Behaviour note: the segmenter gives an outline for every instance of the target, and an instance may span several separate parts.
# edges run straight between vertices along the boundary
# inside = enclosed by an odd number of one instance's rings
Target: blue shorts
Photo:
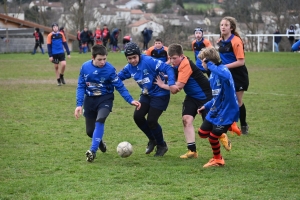
[[[170,95],[158,96],[150,96],[141,94],[140,97],[139,102],[141,102],[149,104],[151,108],[152,107],[161,110],[165,111],[167,108],[169,103],[170,97]]]
[[[87,118],[92,118],[96,119],[97,117],[98,111],[102,108],[106,108],[112,111],[113,104],[114,98],[114,94],[112,93],[113,94],[109,94],[98,96],[85,96],[83,107],[84,109],[83,116]]]

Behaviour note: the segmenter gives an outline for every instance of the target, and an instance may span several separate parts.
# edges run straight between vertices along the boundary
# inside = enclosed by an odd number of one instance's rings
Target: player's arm
[[[70,53],[68,45],[65,37],[64,34],[61,34],[62,36],[63,45],[67,52],[67,55],[70,56]]]
[[[47,37],[47,45],[48,53],[49,57],[52,57],[52,33],[50,33]]]
[[[238,37],[233,37],[235,38],[231,41],[232,43],[233,51],[235,55],[236,59],[236,61],[228,64],[226,64],[227,68],[234,68],[243,66],[245,63],[244,49],[243,44],[240,38]]]

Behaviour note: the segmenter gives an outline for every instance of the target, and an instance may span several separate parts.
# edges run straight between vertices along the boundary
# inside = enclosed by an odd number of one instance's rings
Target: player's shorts
[[[243,66],[229,69],[232,75],[234,81],[235,89],[236,92],[241,91],[246,91],[248,90],[249,82],[248,72],[246,67],[245,65]]]
[[[197,109],[201,107],[207,102],[209,101],[209,99],[205,100],[201,100],[193,98],[194,97],[186,96],[183,103],[182,110],[182,116],[187,115],[193,116],[195,119],[195,117],[197,114]],[[207,111],[202,111],[205,112]]]
[[[209,131],[213,133],[215,135],[220,136],[224,133],[226,133],[231,125],[232,124],[228,125],[215,125],[205,119],[202,124],[200,128],[201,130],[205,131]]]
[[[112,111],[113,104],[114,98],[114,94],[112,93],[113,94],[109,94],[97,96],[85,96],[83,108],[84,108],[83,116],[87,118],[92,118],[96,119],[97,117],[98,111],[102,108],[106,108]]]
[[[140,97],[139,102],[141,102],[149,104],[151,108],[152,107],[161,110],[165,111],[167,108],[169,103],[170,97],[170,95],[158,96],[153,96],[145,95],[141,94]]]
[[[57,64],[62,61],[65,61],[65,53],[60,53],[62,54],[56,54],[52,55],[53,58],[52,63]]]

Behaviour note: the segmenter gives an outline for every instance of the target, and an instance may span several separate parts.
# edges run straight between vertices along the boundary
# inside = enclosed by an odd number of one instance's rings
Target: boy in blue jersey
[[[229,70],[225,65],[221,64],[221,59],[217,50],[213,47],[209,47],[201,50],[200,54],[198,56],[202,61],[203,67],[211,71],[210,79],[210,83],[214,96],[212,100],[206,103],[200,108],[197,111],[199,114],[204,111],[208,112],[204,121],[199,129],[198,135],[202,138],[208,138],[213,152],[213,158],[209,160],[209,162],[203,166],[204,168],[216,166],[224,166],[225,162],[220,152],[220,145],[219,141],[220,137],[225,135],[224,140],[228,140],[226,134],[225,134],[234,122],[238,120],[239,116],[239,111],[238,100],[235,92],[235,88],[234,81],[231,74]]]
[[[145,134],[149,140],[146,150],[145,154],[150,154],[154,149],[156,145],[157,147],[156,152],[154,156],[162,156],[169,150],[163,136],[162,128],[158,122],[158,120],[162,112],[166,110],[169,103],[170,95],[170,91],[161,88],[155,84],[155,78],[162,73],[168,75],[168,82],[172,92],[176,89],[175,85],[174,72],[171,66],[161,61],[146,55],[142,55],[140,49],[134,42],[130,42],[126,44],[124,52],[128,63],[118,74],[119,78],[122,80],[133,78],[141,89],[141,93],[139,101],[141,104],[141,109],[135,110],[134,115],[134,120],[136,124]],[[147,114],[147,120],[145,117]]]
[[[183,53],[183,47],[179,44],[171,44],[168,48],[168,54],[170,57],[170,62],[172,65],[175,72],[176,78],[176,84],[177,90],[171,93],[175,94],[183,89],[186,94],[183,104],[182,111],[182,120],[184,128],[184,133],[187,145],[188,152],[179,157],[185,159],[190,158],[197,158],[198,156],[195,139],[195,132],[193,124],[194,119],[197,114],[197,109],[204,105],[207,102],[211,100],[212,96],[212,92],[207,78],[197,66],[187,57]],[[157,77],[157,84],[162,88],[169,89],[168,85],[164,84],[160,77]],[[202,112],[202,119],[204,120],[206,112]]]
[[[88,162],[92,162],[95,158],[98,147],[102,152],[106,152],[106,146],[102,139],[104,132],[104,123],[109,114],[112,110],[114,97],[114,88],[118,91],[123,98],[130,104],[136,106],[138,111],[141,105],[139,102],[134,100],[122,82],[117,75],[114,67],[110,63],[106,62],[107,56],[107,49],[102,45],[96,45],[92,47],[92,59],[84,63],[81,68],[79,76],[76,97],[76,108],[74,114],[75,118],[78,119],[84,109],[84,113],[87,135],[92,138],[92,144],[90,148],[86,153],[86,158]]]
[[[66,63],[65,56],[64,47],[67,52],[68,58],[70,58],[70,53],[68,45],[65,37],[63,33],[59,32],[58,25],[59,24],[53,23],[52,26],[52,30],[53,30],[47,37],[47,47],[48,51],[49,59],[50,62],[54,63],[55,70],[57,81],[57,85],[61,87],[61,84],[65,84],[64,76],[64,72],[66,67]],[[59,63],[61,63],[61,69],[59,73],[59,70]]]

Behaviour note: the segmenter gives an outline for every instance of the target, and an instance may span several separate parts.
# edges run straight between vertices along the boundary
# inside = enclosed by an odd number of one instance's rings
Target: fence
[[[274,44],[273,46],[274,37],[279,36],[281,36],[283,45],[286,45],[285,49],[288,51],[290,51],[290,44],[284,44],[284,38],[288,39],[287,38],[288,36],[292,36],[296,37],[296,36],[300,37],[300,35],[298,34],[293,35],[281,34],[248,34],[243,37],[245,47],[245,51],[254,51],[261,52],[261,50],[265,50],[266,48],[268,51],[268,45],[272,50],[273,53],[274,51]],[[212,44],[216,44],[216,42],[220,37],[220,35],[218,34],[208,34],[210,35],[205,35],[210,41]]]

